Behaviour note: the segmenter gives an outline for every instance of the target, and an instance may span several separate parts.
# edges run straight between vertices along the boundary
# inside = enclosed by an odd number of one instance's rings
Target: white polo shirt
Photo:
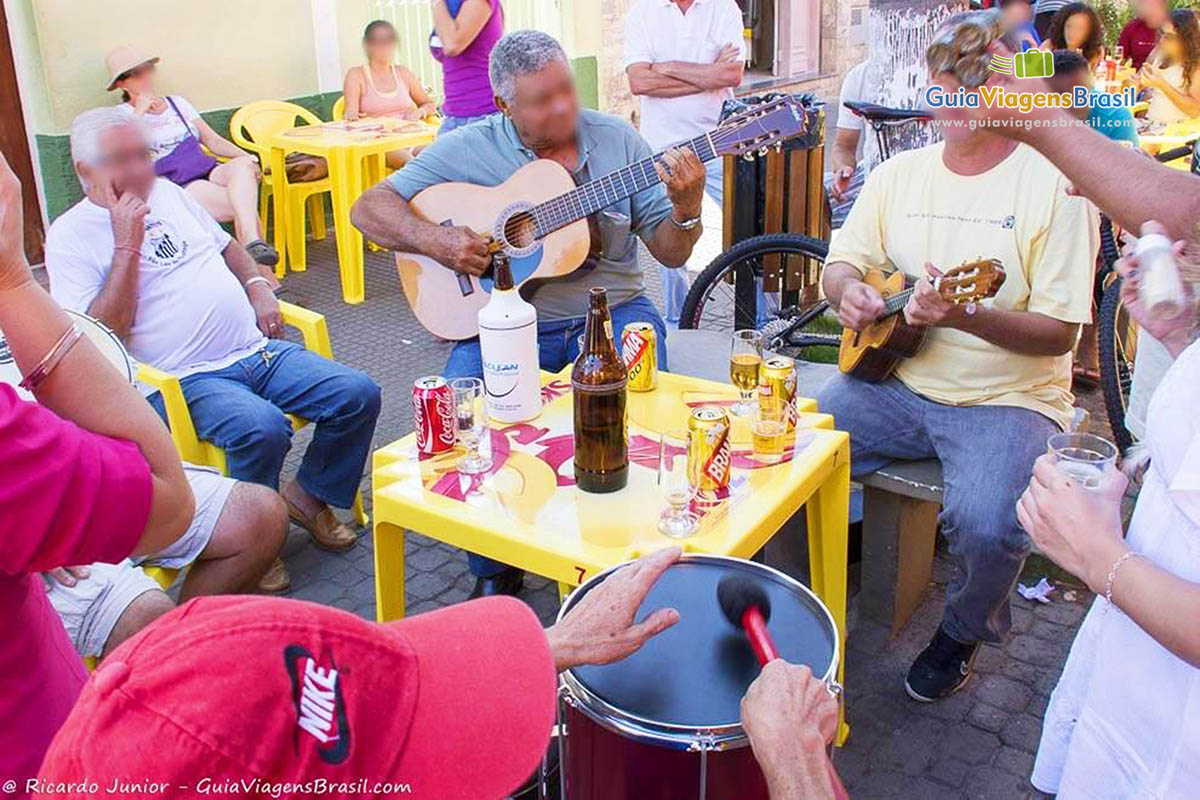
[[[742,14],[735,0],[694,0],[685,15],[674,0],[638,0],[628,13],[625,23],[625,67],[638,63],[656,63],[672,61],[712,64],[723,46],[730,44],[737,46],[744,60],[745,55]],[[695,94],[671,98],[642,96],[640,132],[655,151],[672,144],[692,138],[716,127],[723,102],[733,96],[733,89],[699,91]]]

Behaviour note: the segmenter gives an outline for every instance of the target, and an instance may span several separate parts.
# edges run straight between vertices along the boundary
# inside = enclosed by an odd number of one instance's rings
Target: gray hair
[[[105,131],[111,128],[122,126],[133,126],[148,140],[147,132],[143,122],[115,105],[87,110],[75,117],[70,127],[70,146],[72,162],[93,164],[99,156],[99,137]]]
[[[515,94],[516,77],[537,72],[558,59],[567,64],[567,57],[561,45],[554,37],[537,30],[518,30],[503,36],[492,49],[489,61],[489,79],[494,93],[507,103],[511,103]]]

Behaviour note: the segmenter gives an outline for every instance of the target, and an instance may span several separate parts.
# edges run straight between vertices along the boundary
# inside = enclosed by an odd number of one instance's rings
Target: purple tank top
[[[470,45],[459,56],[444,56],[440,59],[443,65],[445,98],[442,111],[448,116],[467,117],[489,114],[497,110],[488,75],[488,65],[490,52],[503,33],[503,11],[499,0],[491,0],[492,12],[488,20]]]

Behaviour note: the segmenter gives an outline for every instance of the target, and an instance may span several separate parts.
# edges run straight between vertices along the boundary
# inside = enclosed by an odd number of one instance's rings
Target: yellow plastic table
[[[365,118],[354,121],[338,121],[316,125],[298,126],[276,135],[271,142],[271,171],[274,180],[286,182],[285,157],[288,153],[297,152],[325,157],[329,167],[333,213],[344,302],[354,304],[361,303],[365,299],[363,244],[362,234],[350,224],[350,209],[356,199],[365,191],[364,174],[377,181],[383,178],[381,161],[384,153],[427,144],[435,138],[438,127],[436,123],[385,118]],[[285,206],[287,191],[273,191],[276,249],[284,256],[286,245],[281,220],[287,219]]]
[[[558,581],[563,592],[605,569],[668,546],[679,545],[686,551],[750,558],[802,507],[806,505],[812,589],[826,603],[839,629],[839,681],[844,665],[849,477],[849,435],[833,429],[831,416],[816,413],[816,401],[801,398],[796,440],[781,464],[765,465],[753,458],[748,423],[736,418],[732,431],[733,466],[728,497],[702,511],[699,532],[684,541],[665,537],[656,527],[666,501],[656,483],[661,432],[684,430],[691,407],[716,403],[728,406],[738,399],[733,386],[661,372],[656,391],[628,394],[630,472],[626,489],[601,496],[578,491],[573,484],[573,422],[570,367],[557,374],[543,373],[543,412],[530,422],[493,427],[491,432],[492,470],[484,476],[465,476],[454,469],[463,452],[458,450],[419,460],[413,433],[374,452],[372,465],[375,577],[378,621],[396,620],[405,613],[404,536],[409,530]]]
[[[1139,143],[1140,147],[1153,155],[1174,148],[1189,144],[1200,137],[1200,120],[1186,120],[1181,122],[1169,124],[1160,134],[1139,134]],[[1168,166],[1185,171],[1190,171],[1191,156],[1181,158],[1168,162]]]

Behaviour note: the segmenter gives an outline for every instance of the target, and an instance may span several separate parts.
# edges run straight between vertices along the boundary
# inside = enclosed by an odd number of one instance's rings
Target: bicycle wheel
[[[1126,427],[1125,420],[1133,374],[1138,332],[1136,324],[1124,309],[1120,294],[1121,280],[1118,276],[1105,288],[1100,308],[1098,323],[1098,336],[1101,385],[1106,411],[1116,444],[1123,452],[1133,444],[1133,436]]]
[[[840,339],[840,327],[824,301],[811,301],[806,304],[800,292],[761,291],[761,279],[766,263],[784,271],[801,269],[817,275],[827,253],[827,243],[804,235],[777,233],[748,238],[719,256],[699,274],[690,289],[682,308],[680,327],[731,332],[736,329],[750,327],[763,330],[765,338],[778,339],[772,349],[797,357],[812,357],[808,347],[836,347]],[[822,357],[810,360],[832,360],[826,352]]]

